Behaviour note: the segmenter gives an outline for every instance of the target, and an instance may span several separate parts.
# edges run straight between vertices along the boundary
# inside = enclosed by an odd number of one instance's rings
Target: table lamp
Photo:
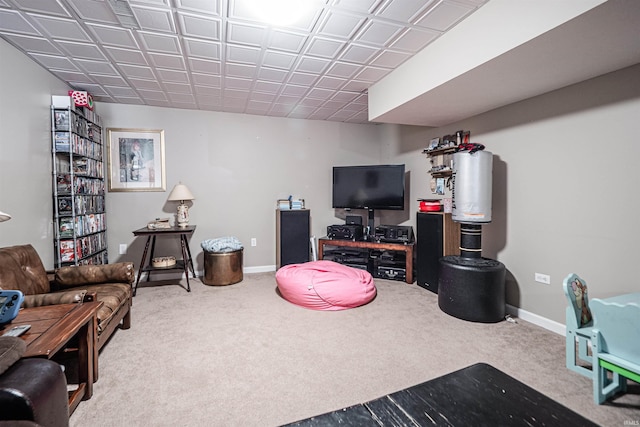
[[[179,183],[172,190],[168,198],[168,201],[179,201],[180,203],[177,208],[177,220],[178,226],[183,228],[188,226],[189,220],[188,206],[184,202],[188,200],[195,200],[195,198],[191,192],[185,184]]]
[[[0,211],[0,222],[4,222],[9,220],[11,219],[11,215],[7,213]]]

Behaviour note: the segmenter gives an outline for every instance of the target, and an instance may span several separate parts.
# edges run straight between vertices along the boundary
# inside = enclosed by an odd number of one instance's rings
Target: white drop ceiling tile
[[[311,56],[315,56],[322,57],[332,59],[336,58],[342,49],[346,44],[346,42],[333,39],[324,38],[318,37],[313,37],[309,43],[304,53]]]
[[[221,105],[221,97],[219,96],[201,94],[197,94],[196,97],[196,101],[200,104],[204,104],[213,106],[216,105]]]
[[[125,64],[120,64],[119,67],[124,76],[128,78],[137,78],[151,80],[155,79],[156,77],[150,67],[133,65]]]
[[[415,53],[421,50],[430,43],[440,36],[442,33],[433,30],[412,28],[404,31],[390,46],[392,48],[406,51],[410,53]]]
[[[253,65],[234,64],[230,63],[225,66],[225,76],[244,78],[245,79],[254,79],[256,75],[257,71],[257,67]]]
[[[354,40],[361,43],[371,44],[377,47],[382,47],[388,45],[392,39],[398,35],[404,28],[403,26],[393,24],[375,20],[370,20],[365,25],[363,29],[357,35]]]
[[[260,80],[275,82],[279,82],[280,83],[285,81],[288,75],[288,72],[284,70],[272,69],[263,67],[259,69],[257,77]]]
[[[95,36],[99,44],[108,45],[126,48],[138,49],[138,45],[132,34],[131,30],[115,27],[97,24],[86,23],[86,25]]]
[[[107,60],[102,52],[95,44],[74,42],[61,40],[56,40],[57,44],[69,55],[72,57],[77,58],[100,60],[106,61]]]
[[[331,99],[333,101],[341,102],[346,104],[354,100],[359,94],[357,93],[345,91],[337,91]]]
[[[363,24],[366,20],[366,17],[359,15],[342,12],[329,11],[318,33],[325,36],[334,37],[345,39],[350,39]]]
[[[135,97],[137,98],[129,97],[114,97],[114,100],[119,103],[131,105],[144,105],[145,103],[142,99]]]
[[[333,120],[338,121],[342,121],[346,120],[352,116],[353,114],[352,112],[340,110],[330,116]]]
[[[372,85],[370,84],[372,83],[363,81],[357,80],[349,80],[341,90],[355,92],[360,92],[360,93],[367,90]]]
[[[41,64],[46,68],[69,71],[80,71],[76,65],[68,58],[63,56],[58,56],[41,54],[37,53],[32,53],[28,55],[30,56],[36,61]]]
[[[174,102],[189,103],[195,103],[195,98],[192,94],[174,93],[169,93],[168,95],[170,100]]]
[[[191,85],[187,84],[177,83],[164,82],[163,84],[166,90],[166,92],[173,93],[191,94],[192,90]]]
[[[151,52],[155,52],[173,54],[181,54],[180,44],[177,36],[154,33],[139,31],[138,33],[145,48]]]
[[[95,83],[95,82],[91,77],[86,75],[85,73],[59,70],[53,70],[52,68],[51,72],[59,78],[67,82],[71,82],[71,81],[84,84]]]
[[[102,85],[119,86],[123,87],[127,85],[126,81],[120,77],[116,76],[112,76],[95,74],[91,74],[90,77],[96,82]]]
[[[175,0],[176,7],[179,9],[184,9],[207,14],[220,15],[221,7],[221,0]]]
[[[3,33],[16,33],[37,36],[42,36],[41,32],[37,29],[16,11],[8,10],[0,10],[0,21],[2,24],[0,31]]]
[[[112,8],[105,1],[87,0],[68,0],[71,6],[76,12],[81,19],[100,22],[108,24],[119,25],[119,22]]]
[[[431,9],[422,17],[416,21],[416,25],[440,31],[446,31],[474,10],[472,6],[462,4],[449,1],[442,1]]]
[[[49,1],[37,0],[12,0],[22,9],[28,11],[46,14],[56,15],[64,17],[72,17],[68,12],[59,2],[50,0]]]
[[[222,92],[220,88],[209,87],[205,86],[199,86],[197,85],[193,88],[195,89],[194,91],[197,97],[202,96],[210,96],[221,97]]]
[[[341,62],[342,61],[350,62],[358,64],[367,64],[375,55],[379,53],[380,49],[367,46],[363,45],[354,44],[352,43],[345,49],[340,58]]]
[[[277,116],[281,116],[283,117],[289,114],[294,107],[295,106],[291,104],[281,103],[274,103],[269,113],[269,115]]]
[[[403,52],[388,50],[384,50],[376,57],[371,61],[371,65],[394,69],[407,60],[412,56],[407,53]]]
[[[221,22],[219,19],[200,15],[200,16],[178,12],[178,18],[183,36],[216,40],[221,40]]]
[[[266,33],[266,27],[237,22],[229,21],[227,24],[227,33],[226,42],[252,46],[263,46]]]
[[[309,106],[314,107],[318,107],[322,105],[325,101],[320,99],[316,99],[308,98],[304,97],[306,98],[301,99],[300,104],[301,105]]]
[[[253,100],[249,100],[248,104],[247,105],[247,112],[256,114],[263,113],[267,112],[271,106],[271,102],[264,102]]]
[[[329,108],[335,111],[338,110],[342,109],[346,104],[346,102],[343,102],[331,99],[323,104],[323,107]]]
[[[261,50],[256,48],[243,46],[233,45],[227,45],[227,50],[226,55],[228,61],[235,62],[253,64],[257,63],[259,61]]]
[[[226,88],[235,89],[249,90],[253,85],[253,81],[249,79],[245,79],[232,77],[226,77],[224,80],[224,86],[226,91]]]
[[[77,82],[69,81],[70,84],[75,90],[86,91],[90,93],[95,97],[102,96],[110,96],[104,89],[101,85],[92,84]]]
[[[259,102],[267,103],[271,104],[271,103],[275,102],[276,96],[275,94],[271,93],[258,92],[254,92],[252,93],[251,94],[251,100],[253,100]]]
[[[313,87],[308,93],[307,96],[310,98],[326,100],[330,98],[334,93],[334,92],[335,91],[331,90]]]
[[[285,31],[282,29],[274,29],[270,31],[266,45],[267,49],[272,49],[285,51],[295,53],[300,53],[308,37],[308,33],[298,33],[290,31]]]
[[[138,93],[146,100],[166,101],[168,99],[167,98],[164,92],[159,91],[143,90],[138,90]]]
[[[294,84],[304,85],[311,86],[318,79],[319,75],[318,74],[314,74],[295,72],[290,75],[288,82]]]
[[[186,53],[191,57],[198,57],[208,59],[212,59],[219,60],[221,50],[220,43],[211,41],[191,39],[184,37],[183,40],[185,47]]]
[[[15,34],[3,33],[3,37],[25,51],[33,53],[40,53],[52,55],[62,55],[63,53],[52,43],[47,39],[39,37],[25,36]]]
[[[127,49],[105,46],[104,49],[109,55],[116,63],[122,63],[129,64],[146,66],[148,63],[145,57],[139,50]]]
[[[134,89],[141,90],[152,90],[161,91],[162,89],[160,85],[157,81],[153,80],[149,80],[132,78],[128,78],[129,83],[133,86]]]
[[[332,109],[326,108],[318,108],[310,115],[309,115],[308,119],[319,120],[326,120],[332,115],[334,111]]]
[[[173,21],[173,17],[170,9],[165,9],[136,6],[132,6],[131,8],[139,24],[141,29],[152,31],[175,33],[175,25]]]
[[[221,76],[208,74],[192,73],[192,77],[194,84],[198,85],[207,86],[221,87]]]
[[[219,75],[221,71],[221,65],[220,61],[211,61],[193,58],[189,58],[189,67],[192,72],[207,74],[215,74]]]
[[[335,4],[341,8],[353,11],[363,14],[368,14],[373,12],[383,0],[337,0]]]
[[[292,68],[298,56],[290,53],[280,52],[272,50],[268,50],[264,53],[262,63],[263,66],[288,70]]]
[[[404,23],[410,23],[425,10],[433,5],[435,0],[386,0],[384,4],[383,4],[375,15],[388,19]]]
[[[300,59],[296,67],[296,71],[321,74],[329,65],[330,61],[325,59],[309,57],[304,57],[303,55]]]
[[[240,103],[244,104],[247,102],[249,95],[248,91],[233,89],[226,89],[226,87],[223,91],[223,98],[225,103],[230,100],[234,100],[234,101],[238,106]]]
[[[125,97],[138,98],[138,94],[132,89],[128,87],[110,86],[105,85],[104,88],[111,96],[116,97]]]
[[[347,63],[337,61],[332,63],[330,67],[325,74],[336,77],[349,78],[356,74],[360,69],[359,65]]]
[[[320,78],[317,82],[315,86],[328,89],[337,89],[345,85],[346,80],[345,79],[327,76],[325,76]]]
[[[46,34],[55,39],[62,39],[91,42],[91,40],[79,23],[74,20],[70,19],[31,14],[26,14],[29,16],[39,25]]]
[[[356,75],[356,79],[367,82],[374,83],[376,82],[389,73],[392,70],[381,68],[368,66],[363,68],[363,70]]]
[[[289,116],[289,117],[294,118],[306,118],[312,113],[316,110],[314,109],[316,108],[307,106],[298,105],[294,107],[294,108],[291,112]]]
[[[163,6],[169,6],[170,0],[128,0],[130,4],[140,4],[144,5]]]
[[[172,70],[162,69],[156,69],[156,73],[157,73],[161,81],[165,81],[181,83],[189,83],[189,78],[187,73],[183,71]]]
[[[184,60],[182,56],[153,53],[149,53],[148,57],[153,66],[161,68],[175,69],[180,70],[186,70],[186,66]]]
[[[275,94],[278,93],[281,87],[281,84],[279,83],[267,81],[256,81],[254,86],[254,90],[258,92],[262,92],[271,94]]]
[[[290,96],[294,96],[300,99],[305,93],[308,89],[308,88],[309,87],[296,85],[288,84],[283,87],[282,91],[282,95]]]
[[[81,69],[90,74],[118,75],[120,75],[113,66],[108,62],[104,61],[100,61],[80,59],[76,59],[75,62]]]

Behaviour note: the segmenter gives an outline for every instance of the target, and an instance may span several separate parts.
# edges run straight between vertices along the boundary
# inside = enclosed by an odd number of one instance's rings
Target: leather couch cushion
[[[94,285],[90,285],[83,288],[89,293],[96,292],[97,301],[103,302],[103,305],[97,313],[98,321],[98,331],[102,333],[103,327],[106,324],[122,305],[126,303],[131,293],[131,287],[129,284],[119,283],[104,283],[106,284]]]
[[[46,271],[39,256],[31,244],[18,246],[0,248],[0,264],[2,267],[0,270],[0,288],[16,290],[20,290],[26,295],[45,293],[50,292],[50,285]]]

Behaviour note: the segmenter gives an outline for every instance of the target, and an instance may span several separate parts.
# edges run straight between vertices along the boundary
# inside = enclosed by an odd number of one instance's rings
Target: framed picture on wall
[[[108,165],[108,191],[114,192],[157,191],[166,191],[166,186],[164,152],[164,130],[159,130],[108,128],[107,135],[108,153],[107,157]]]

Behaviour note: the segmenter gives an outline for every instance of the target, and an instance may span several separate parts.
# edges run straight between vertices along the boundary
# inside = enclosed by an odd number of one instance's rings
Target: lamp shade
[[[185,184],[179,183],[172,190],[168,197],[168,201],[175,201],[194,200],[195,198],[191,192]]]
[[[7,213],[0,211],[0,222],[4,222],[10,220],[12,216]]]

